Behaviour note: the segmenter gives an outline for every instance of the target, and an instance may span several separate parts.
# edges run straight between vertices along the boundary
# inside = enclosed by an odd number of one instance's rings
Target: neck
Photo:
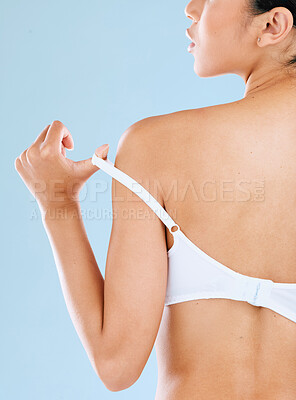
[[[279,68],[269,68],[263,67],[251,72],[245,80],[246,86],[244,96],[245,99],[259,92],[263,91],[285,84],[296,84],[296,64],[288,69],[283,67]]]

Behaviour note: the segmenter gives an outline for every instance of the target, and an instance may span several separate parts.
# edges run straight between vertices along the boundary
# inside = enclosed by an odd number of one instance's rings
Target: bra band
[[[142,186],[136,181],[132,178],[116,167],[114,165],[111,161],[107,159],[105,160],[101,158],[94,154],[92,158],[92,163],[98,167],[128,188],[132,191],[138,196],[151,208],[164,224],[165,224],[172,234],[174,234],[180,229],[178,225],[174,221],[155,198]],[[178,230],[174,231],[170,230],[174,226],[178,227]]]

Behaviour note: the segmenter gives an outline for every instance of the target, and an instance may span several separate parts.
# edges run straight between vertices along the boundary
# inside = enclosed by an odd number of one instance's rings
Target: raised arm
[[[43,221],[52,249],[64,297],[71,319],[93,367],[107,388],[113,391],[122,390],[132,385],[139,377],[151,353],[161,320],[163,310],[167,275],[167,258],[164,226],[147,205],[126,187],[114,180],[112,184],[112,193],[113,207],[116,217],[113,222],[107,258],[105,282],[100,272],[88,240],[81,214],[78,193],[84,183],[98,168],[93,165],[90,159],[75,163],[65,158],[63,147],[72,146],[68,131],[60,122],[56,121],[51,126],[46,128],[32,145],[16,159],[15,166],[30,191],[35,195],[41,210]],[[153,174],[149,166],[149,152],[153,149],[147,144],[146,123],[137,123],[126,131],[120,140],[115,162],[116,166],[137,180],[142,175],[150,180]],[[49,201],[53,194],[48,188],[49,181],[57,179],[65,183],[63,190],[59,184],[59,193],[64,195],[62,200]],[[36,181],[44,181],[46,189],[36,194],[33,188]],[[75,180],[77,192],[69,196],[68,189]],[[99,157],[106,158],[107,153],[100,148],[95,152]]]

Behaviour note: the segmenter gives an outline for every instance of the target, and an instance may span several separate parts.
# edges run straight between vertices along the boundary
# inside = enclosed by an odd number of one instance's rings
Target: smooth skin
[[[119,391],[129,387],[140,377],[154,345],[157,353],[159,377],[155,400],[255,400],[291,400],[296,398],[296,324],[268,309],[253,306],[248,303],[221,299],[195,300],[164,307],[168,264],[167,251],[173,244],[173,236],[148,206],[132,192],[113,178],[112,183],[112,201],[114,213],[104,280],[100,272],[87,237],[80,211],[79,192],[89,177],[100,169],[91,164],[91,159],[75,162],[67,158],[65,150],[73,147],[73,137],[60,121],[56,121],[46,127],[33,144],[16,159],[15,168],[39,204],[44,226],[51,244],[66,304],[76,330],[96,372],[109,390]],[[244,10],[245,0],[193,0],[186,6],[185,13],[193,21],[188,33],[197,44],[192,52],[196,74],[203,77],[237,73],[246,83],[244,98],[232,103],[147,118],[130,126],[121,137],[118,144],[115,165],[139,182],[163,205],[185,234],[199,247],[213,258],[240,273],[281,282],[296,283],[296,223],[295,218],[296,180],[296,69],[286,70],[281,63],[296,52],[295,30],[291,13],[285,8],[279,7],[266,14],[250,19]],[[98,156],[106,159],[109,146],[101,146],[95,151]],[[59,179],[58,189],[49,182]],[[35,182],[41,183],[36,191]]]

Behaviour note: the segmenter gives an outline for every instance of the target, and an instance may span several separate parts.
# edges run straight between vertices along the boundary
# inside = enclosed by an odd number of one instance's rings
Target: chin
[[[194,64],[194,71],[196,74],[197,75],[202,78],[210,77],[214,77],[225,74],[223,72],[208,66],[200,63],[196,60]]]
[[[196,75],[202,78],[214,76],[210,73],[209,69],[206,68],[196,62],[195,61],[194,67],[194,71]]]

